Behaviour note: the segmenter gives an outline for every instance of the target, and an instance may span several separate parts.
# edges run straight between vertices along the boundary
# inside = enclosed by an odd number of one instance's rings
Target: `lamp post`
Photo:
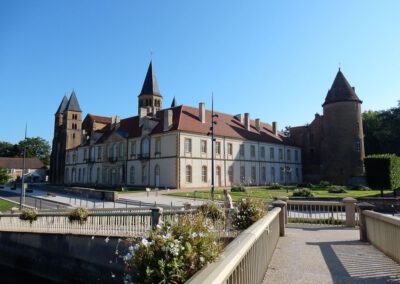
[[[23,206],[25,203],[25,191],[24,180],[25,168],[26,150],[26,144],[27,130],[27,126],[26,124],[25,131],[24,143],[23,158],[22,176],[21,188],[20,201],[20,208],[22,211]]]
[[[213,101],[213,92],[212,95],[212,104],[211,119],[211,123],[210,132],[207,134],[210,135],[211,133],[211,197],[213,201],[214,199],[215,192],[214,175],[214,144],[215,140],[214,135],[214,125],[218,124],[217,123],[217,121],[214,121],[214,118],[218,118],[218,114],[214,114]]]

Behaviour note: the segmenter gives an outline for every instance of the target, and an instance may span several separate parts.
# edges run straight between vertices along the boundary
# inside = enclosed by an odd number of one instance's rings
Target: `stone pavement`
[[[286,236],[280,238],[263,283],[383,283],[400,283],[400,265],[389,258],[368,243],[359,241],[359,229],[339,227],[325,227],[313,225],[300,225],[290,224],[286,229]]]

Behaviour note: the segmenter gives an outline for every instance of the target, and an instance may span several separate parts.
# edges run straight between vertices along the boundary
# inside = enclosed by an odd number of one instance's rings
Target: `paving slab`
[[[286,236],[280,238],[270,264],[263,283],[380,283],[400,283],[400,265],[385,255],[370,244],[366,242],[359,241],[359,230],[351,228],[327,226],[325,227],[313,225],[290,225],[286,230]]]

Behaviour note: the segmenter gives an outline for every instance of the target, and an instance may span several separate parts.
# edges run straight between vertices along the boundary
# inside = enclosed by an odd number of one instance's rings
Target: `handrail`
[[[193,276],[187,283],[194,284],[207,283],[214,284],[225,283],[235,270],[263,233],[267,232],[268,235],[270,231],[269,227],[275,220],[279,219],[279,213],[282,208],[275,208],[267,213],[267,215],[244,231],[224,249],[219,258],[216,262],[210,264]],[[278,227],[277,233],[279,238],[279,225]]]
[[[317,205],[336,206],[344,206],[344,204],[342,202],[338,201],[321,201],[317,200],[313,201],[309,200],[296,200],[290,199],[292,200],[287,200],[287,204],[298,205]]]
[[[398,226],[400,227],[400,218],[376,212],[369,210],[366,210],[362,211],[362,213],[367,216],[384,222],[389,223],[393,225]]]

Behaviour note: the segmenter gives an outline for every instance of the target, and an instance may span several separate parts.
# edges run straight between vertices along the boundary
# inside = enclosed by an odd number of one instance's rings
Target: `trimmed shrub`
[[[247,191],[245,187],[243,186],[235,186],[231,187],[230,191],[233,192],[245,192]]]
[[[300,188],[313,188],[313,184],[309,183],[300,183],[295,187]]]
[[[269,189],[280,189],[283,187],[278,183],[272,183],[269,185]]]
[[[198,207],[199,212],[201,212],[205,217],[210,219],[214,221],[219,220],[224,220],[225,218],[225,213],[224,208],[223,208],[216,203],[212,202],[208,202],[203,204]]]
[[[324,180],[320,181],[319,186],[322,187],[327,187],[331,185],[332,184],[328,181],[322,181]]]
[[[251,198],[244,198],[240,200],[237,208],[233,213],[232,219],[233,219],[232,223],[234,228],[240,230],[244,230],[260,219],[265,215],[266,211],[265,205],[262,200]]]
[[[329,186],[328,188],[328,192],[331,193],[345,193],[347,192],[345,187],[343,186]]]
[[[393,154],[382,154],[380,155],[371,155],[366,157],[364,161],[368,185],[373,188],[388,189],[394,189],[400,186],[400,157]]]
[[[314,197],[314,195],[310,189],[306,188],[298,188],[294,190],[292,195],[296,197]]]
[[[124,283],[185,283],[190,277],[207,264],[216,260],[221,250],[221,246],[212,230],[209,220],[206,219],[200,214],[196,216],[190,215],[184,215],[178,223],[160,225],[150,233],[149,238],[144,238],[135,244],[129,246],[127,254],[123,256],[127,272]]]
[[[74,209],[70,212],[68,217],[70,222],[78,221],[81,225],[82,224],[86,222],[89,215],[89,213],[87,209],[82,207],[79,207]]]
[[[37,219],[38,212],[34,209],[28,208],[23,208],[19,217],[21,220],[25,220],[30,222],[31,223]]]
[[[364,185],[355,185],[351,187],[352,190],[356,190],[365,191],[371,190],[370,188]]]

